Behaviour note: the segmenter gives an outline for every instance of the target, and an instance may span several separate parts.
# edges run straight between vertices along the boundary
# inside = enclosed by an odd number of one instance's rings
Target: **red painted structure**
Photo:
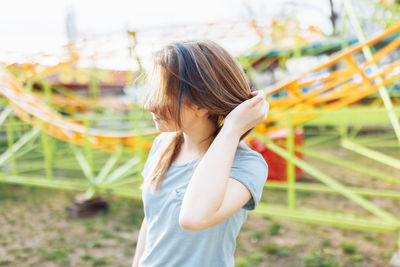
[[[262,142],[256,139],[250,140],[250,148],[260,153],[263,157],[267,163],[269,168],[268,175],[268,181],[287,181],[287,175],[286,160],[277,154],[268,149]],[[304,142],[304,134],[302,130],[296,130],[294,134],[295,136],[295,147],[302,146]],[[276,136],[272,137],[274,139],[274,143],[284,146],[286,145],[287,133],[284,132]],[[300,178],[303,174],[303,170],[297,167],[295,169],[295,174],[296,180]],[[296,157],[303,158],[302,152],[295,152]]]

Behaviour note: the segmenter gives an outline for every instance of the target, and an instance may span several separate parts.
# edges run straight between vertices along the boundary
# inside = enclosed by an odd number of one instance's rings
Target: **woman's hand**
[[[247,100],[240,104],[229,113],[225,119],[223,127],[235,132],[240,136],[250,129],[265,121],[267,118],[269,110],[269,105],[266,99],[266,91],[260,90],[251,93],[253,97],[251,99]]]

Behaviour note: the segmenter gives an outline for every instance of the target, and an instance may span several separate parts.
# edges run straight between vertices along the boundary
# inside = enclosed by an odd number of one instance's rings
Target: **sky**
[[[68,8],[73,8],[74,12],[76,28],[80,37],[96,36],[109,39],[113,36],[122,36],[127,29],[144,32],[155,28],[176,25],[188,25],[242,20],[251,18],[266,19],[287,15],[294,12],[303,23],[317,25],[327,34],[331,29],[328,18],[329,14],[329,0],[245,0],[203,0],[199,1],[189,0],[111,0],[13,0],[3,1],[0,10],[0,61],[29,60],[29,56],[39,52],[51,52],[68,41],[66,30],[66,17]]]

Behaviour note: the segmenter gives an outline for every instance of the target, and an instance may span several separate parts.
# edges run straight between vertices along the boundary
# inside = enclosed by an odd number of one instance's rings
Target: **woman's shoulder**
[[[235,155],[234,160],[235,165],[240,163],[245,164],[249,162],[249,161],[253,163],[253,164],[262,165],[267,167],[267,164],[265,160],[260,153],[257,152],[250,148],[244,141],[240,141]]]
[[[254,150],[249,147],[244,141],[240,141],[237,148],[236,155],[234,156],[241,157],[254,157],[262,159],[263,158],[261,154]]]
[[[245,144],[242,140],[239,144],[236,155],[231,167],[230,177],[235,179],[241,182],[251,193],[252,197],[243,207],[244,209],[251,210],[255,209],[260,201],[263,190],[263,188],[268,176],[268,166],[261,154],[253,150]]]
[[[152,156],[161,151],[165,151],[167,148],[171,143],[176,135],[176,133],[174,132],[162,132],[154,138],[152,146],[150,151],[149,156]]]
[[[176,133],[174,132],[161,132],[154,140],[153,142],[157,144],[164,143],[172,140],[176,135]]]
[[[154,138],[152,147],[155,149],[159,149],[157,148],[167,143],[168,143],[172,140],[174,136],[174,132],[162,132],[159,134]]]

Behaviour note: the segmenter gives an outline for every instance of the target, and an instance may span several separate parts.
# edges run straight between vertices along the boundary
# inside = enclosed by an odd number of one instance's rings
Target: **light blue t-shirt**
[[[147,234],[144,251],[141,257],[139,267],[217,267],[234,266],[234,255],[237,237],[242,226],[247,217],[247,210],[255,209],[261,198],[263,187],[266,181],[268,172],[268,166],[260,154],[252,150],[241,140],[233,161],[230,176],[238,180],[246,186],[252,194],[252,198],[239,210],[224,221],[207,229],[196,231],[182,229],[179,223],[179,215],[182,202],[185,192],[193,173],[197,160],[183,164],[172,163],[166,174],[158,192],[154,193],[146,182],[146,178],[154,163],[154,154],[160,142],[160,135],[155,140],[142,173],[145,180],[142,189],[142,195],[145,215],[147,220]]]

